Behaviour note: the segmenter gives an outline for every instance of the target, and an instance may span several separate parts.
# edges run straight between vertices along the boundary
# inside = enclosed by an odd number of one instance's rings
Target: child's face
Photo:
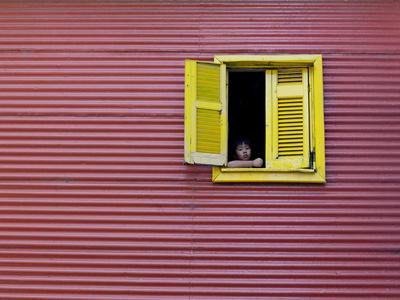
[[[245,143],[244,143],[237,145],[237,146],[235,150],[237,157],[240,160],[250,160],[251,156],[251,149],[249,145]]]

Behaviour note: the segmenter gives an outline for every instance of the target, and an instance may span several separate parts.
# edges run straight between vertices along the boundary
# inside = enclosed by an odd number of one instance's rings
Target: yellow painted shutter
[[[185,162],[192,164],[203,164],[219,166],[227,165],[227,119],[226,96],[226,66],[223,64],[185,60]]]
[[[292,169],[309,168],[310,163],[310,144],[309,121],[308,76],[308,68],[289,68],[267,71],[267,86],[269,90],[267,98],[269,111],[267,119],[267,156],[268,163],[272,168],[294,170]]]

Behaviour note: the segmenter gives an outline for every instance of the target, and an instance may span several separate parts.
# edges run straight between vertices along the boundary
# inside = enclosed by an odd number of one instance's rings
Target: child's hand
[[[262,167],[263,163],[263,160],[260,158],[256,158],[258,159],[253,160],[253,167]]]

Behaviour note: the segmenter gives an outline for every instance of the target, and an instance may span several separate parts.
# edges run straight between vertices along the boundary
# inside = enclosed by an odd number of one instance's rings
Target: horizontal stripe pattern
[[[400,195],[400,103],[400,63],[399,6],[398,2],[362,1],[250,1],[220,1],[213,2],[163,1],[73,1],[9,2],[0,4],[0,199],[0,299],[20,300],[200,299],[399,299]],[[211,184],[211,167],[183,165],[184,58],[212,61],[214,54],[244,54],[305,53],[323,53],[324,77],[327,185],[291,184]]]

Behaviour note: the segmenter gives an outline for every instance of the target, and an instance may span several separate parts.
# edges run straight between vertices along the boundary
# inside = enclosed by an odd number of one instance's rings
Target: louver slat
[[[291,106],[279,106],[285,103],[284,99],[278,99],[278,156],[283,156],[302,155],[303,151],[303,109],[302,98],[295,100]],[[278,74],[278,82],[282,79]],[[292,123],[295,119],[297,123]],[[287,77],[284,77],[286,81]]]
[[[219,111],[203,109],[198,108],[197,111],[197,151],[202,152],[208,153],[219,154],[220,150],[220,131],[219,127],[220,119]]]
[[[296,82],[302,82],[302,70],[300,69],[280,69],[278,73],[278,85],[279,83]]]

